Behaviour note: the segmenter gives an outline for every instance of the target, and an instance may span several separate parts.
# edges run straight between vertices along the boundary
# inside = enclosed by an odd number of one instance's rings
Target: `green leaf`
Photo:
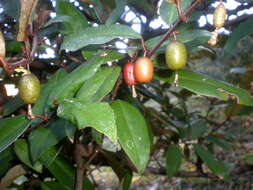
[[[223,162],[216,160],[213,156],[209,151],[205,149],[201,146],[195,143],[194,148],[196,152],[199,156],[207,165],[210,170],[215,174],[219,176],[226,177],[228,176],[229,172],[228,168],[226,166]]]
[[[43,27],[46,27],[54,23],[69,22],[71,21],[71,18],[69,16],[65,15],[64,16],[62,15],[57,15],[56,17],[52,18],[45,24],[44,25]]]
[[[77,99],[82,102],[86,102],[91,101],[89,102],[101,101],[113,88],[118,78],[120,71],[120,67],[104,67],[92,77],[83,84],[83,85],[78,92],[76,96]]]
[[[49,109],[53,102],[48,101],[50,93],[54,92],[55,87],[62,83],[62,79],[67,75],[66,71],[63,69],[58,69],[56,73],[52,75],[49,81],[42,87],[40,95],[38,99],[33,107],[33,113],[37,114],[44,115],[50,111]]]
[[[83,103],[79,101],[76,99],[65,99],[59,106],[57,111],[57,115],[62,118],[64,118],[68,120],[78,127],[80,129],[87,127],[92,127],[94,128],[101,133],[102,133],[108,137],[112,142],[117,143],[117,130],[115,121],[115,117],[113,111],[110,107],[108,103],[101,102],[89,103]]]
[[[197,94],[206,96],[215,97],[226,101],[231,100],[236,102],[239,104],[241,104],[249,106],[253,106],[253,100],[250,93],[247,91],[243,89],[234,87],[230,84],[212,78],[203,74],[201,74],[186,70],[179,70],[178,72],[177,70],[179,77],[179,86]],[[174,72],[166,70],[164,73],[160,73],[160,76],[155,76],[156,79],[172,83],[174,82],[176,72]]]
[[[133,175],[131,174],[133,173],[126,173],[122,180],[120,184],[120,190],[126,190],[130,189],[131,184]]]
[[[247,164],[252,165],[253,165],[253,155],[251,154],[247,154],[249,155],[245,155],[243,159],[244,159]]]
[[[51,147],[55,145],[61,140],[65,137],[67,136],[65,128],[69,127],[73,128],[66,120],[62,119],[58,119],[58,120],[51,122],[47,128],[39,128],[33,131],[29,134],[29,142],[31,154],[32,161],[34,161],[38,159],[41,155]]]
[[[159,9],[159,11],[160,15],[164,22],[165,22],[169,25],[172,25],[178,18],[178,14],[176,6],[176,4],[174,3],[169,2],[165,0],[163,0],[163,1]],[[181,6],[183,13],[184,13],[187,8],[191,5],[192,0],[181,0]]]
[[[64,39],[61,49],[66,49],[70,51],[75,51],[86,46],[94,44],[103,44],[112,40],[116,38],[122,37],[123,38],[139,39],[141,38],[140,34],[134,31],[131,27],[124,25],[119,24],[115,24],[113,25],[108,25],[110,26],[105,25],[101,25],[96,27],[89,27],[85,29],[77,30],[78,32],[75,33],[67,36]]]
[[[47,181],[49,182],[45,182],[41,183],[41,189],[44,190],[54,190],[58,189],[65,190],[69,190],[69,188],[67,188],[60,183],[53,181]]]
[[[49,167],[54,161],[57,157],[61,150],[61,148],[57,148],[54,146],[50,148],[50,149],[43,153],[39,159],[39,160],[45,167]]]
[[[107,61],[113,60],[111,61],[115,60],[116,61],[121,59],[124,58],[124,54],[118,52],[114,50],[103,50],[103,52],[101,54],[107,59],[109,60]],[[96,56],[97,52],[94,50],[82,50],[81,52],[84,59],[89,60],[95,56]]]
[[[66,34],[70,34],[74,33],[79,30],[82,29],[86,28],[88,25],[87,19],[85,17],[77,8],[68,1],[64,0],[58,0],[56,6],[56,12],[57,16],[67,16],[70,18],[67,20],[63,20],[65,21],[64,25],[64,29],[63,33]]]
[[[97,131],[93,128],[92,131],[92,138],[97,144],[102,145],[103,141],[103,134],[101,134],[101,133]]]
[[[21,135],[22,135],[29,126],[30,124],[29,120],[27,120],[25,115],[18,115],[20,116],[10,117],[9,117],[5,119],[1,119],[0,122],[0,152],[1,152],[10,145]]]
[[[23,101],[21,100],[20,96],[16,96],[5,104],[4,103],[4,107],[3,116],[6,116],[11,114],[17,110],[19,108],[24,105]]]
[[[151,143],[149,135],[148,127],[145,120],[139,111],[139,110],[134,107],[128,103],[123,101],[117,100],[111,105],[114,111],[116,118],[117,130],[119,141],[123,149],[129,157],[138,170],[139,172],[143,172],[148,162],[149,158]]]
[[[237,42],[246,36],[252,34],[253,32],[252,28],[248,26],[252,26],[253,24],[253,19],[251,16],[250,18],[243,22],[239,24],[239,26],[234,29],[233,29],[232,33],[229,37],[224,47],[224,54],[227,55],[236,47]]]
[[[80,65],[80,66],[73,71],[62,78],[61,82],[55,86],[54,90],[52,90],[49,96],[49,105],[51,105],[55,100],[59,103],[65,99],[65,98],[69,98],[73,97],[77,90],[81,87],[82,83],[92,77],[97,71],[101,64],[106,63],[106,61],[110,60],[109,58],[105,57],[100,54],[97,54],[94,58],[90,60],[85,64]]]
[[[39,162],[38,161],[33,163],[30,158],[29,149],[28,145],[25,139],[21,139],[17,140],[14,144],[15,145],[14,148],[17,155],[20,160],[28,166],[36,171],[40,173],[42,173],[42,164]]]
[[[182,157],[181,150],[178,146],[174,145],[170,145],[168,149],[167,148],[166,157],[166,169],[168,177],[171,177],[177,172],[181,165],[181,161]]]
[[[190,126],[190,135],[192,139],[197,139],[195,138],[203,137],[203,136],[208,130],[207,122],[204,120],[199,119],[199,120],[194,121]]]
[[[50,165],[46,166],[51,174],[57,179],[57,181],[67,189],[71,190],[74,189],[75,175],[75,170],[71,163],[64,159],[63,157],[57,156],[56,158]],[[86,179],[85,177],[84,182],[83,189],[86,190],[93,190],[94,188],[92,184],[87,177]]]
[[[233,149],[231,145],[231,144],[226,141],[221,139],[214,136],[207,136],[206,139],[211,142],[221,147],[224,151],[228,152],[232,152],[233,150]]]
[[[118,22],[118,20],[124,12],[125,11],[126,1],[124,0],[116,0],[116,4],[117,4],[115,9],[114,9],[109,17],[106,22],[106,25],[110,25],[115,23],[117,20]]]
[[[177,40],[181,41],[183,43],[190,43],[188,42],[196,41],[204,43],[210,38],[211,34],[212,33],[206,30],[194,29],[196,30],[184,30],[180,31],[180,32],[177,36]],[[157,36],[146,41],[145,43],[147,46],[147,47],[151,49],[154,48],[158,41],[162,39],[164,35],[159,35],[161,36]],[[160,48],[166,48],[164,47],[168,45],[172,39],[170,37],[169,39],[163,42]]]
[[[14,158],[16,158],[15,153],[12,146],[9,146],[9,147],[5,149],[5,150],[1,152],[0,157],[0,161],[1,165],[0,170],[0,178],[12,167]]]

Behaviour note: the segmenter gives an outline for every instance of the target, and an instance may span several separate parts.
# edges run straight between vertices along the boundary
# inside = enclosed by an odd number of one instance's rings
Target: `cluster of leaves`
[[[50,1],[40,1],[38,9],[48,6],[57,15],[40,27],[39,37],[51,41],[50,48],[54,49],[55,56],[51,59],[47,59],[37,56],[34,63],[30,65],[32,70],[44,82],[39,99],[33,106],[33,114],[46,116],[48,120],[37,119],[30,120],[23,114],[25,107],[18,96],[14,97],[4,104],[0,122],[0,159],[1,165],[0,176],[3,176],[0,187],[8,187],[16,177],[24,175],[30,180],[17,188],[24,188],[28,185],[39,186],[43,189],[73,189],[75,183],[75,170],[73,162],[78,162],[75,158],[76,154],[81,154],[85,170],[89,170],[88,165],[106,165],[112,167],[120,181],[122,189],[129,189],[133,172],[155,171],[147,165],[159,151],[164,151],[166,173],[170,177],[176,175],[184,161],[195,164],[196,168],[194,176],[209,176],[213,178],[217,176],[224,179],[229,180],[230,169],[227,164],[215,158],[215,146],[221,147],[224,151],[233,152],[232,146],[216,129],[223,124],[209,118],[209,113],[190,112],[187,102],[196,94],[210,98],[201,97],[206,101],[211,101],[211,110],[213,103],[221,104],[227,101],[228,108],[237,104],[248,106],[253,106],[253,99],[248,91],[199,73],[188,70],[178,70],[179,80],[179,87],[174,89],[173,84],[175,73],[166,69],[164,57],[165,46],[169,43],[170,39],[163,42],[153,57],[156,71],[154,80],[149,84],[137,86],[138,99],[132,98],[129,88],[122,81],[121,68],[128,58],[125,53],[120,53],[114,43],[123,39],[128,39],[129,52],[133,48],[140,56],[143,52],[141,42],[142,37],[151,31],[145,30],[141,34],[133,30],[123,18],[126,6],[141,16],[145,15],[148,23],[158,15],[155,11],[158,1],[145,0],[137,1],[127,0],[103,1],[95,0],[79,1],[80,10],[67,0],[58,0],[53,8]],[[212,51],[206,45],[211,33],[207,30],[199,28],[196,24],[198,19],[206,10],[207,5],[192,14],[187,23],[181,23],[177,29],[177,39],[185,43],[190,54],[194,55]],[[18,19],[18,7],[12,6],[19,3],[15,0],[3,2],[4,12],[6,19],[12,17],[12,26],[6,29],[5,37],[7,41],[7,55],[21,57],[21,44],[14,40],[16,24],[13,18]],[[253,22],[252,17],[238,25],[224,45],[225,56],[232,50],[237,41],[253,32],[247,26]],[[178,17],[176,6],[172,3],[163,0],[158,11],[162,19],[170,26],[177,21]],[[147,47],[151,50],[164,35],[149,36],[144,39]],[[86,154],[72,152],[78,142],[83,145]],[[93,184],[87,176],[83,180],[85,189],[94,189]],[[119,144],[121,148],[116,151],[107,147],[108,138],[112,144]],[[182,0],[182,10],[185,11],[193,2],[189,0]],[[42,54],[48,48],[48,44],[42,44],[38,48],[38,54]],[[246,159],[248,163],[252,163],[252,156],[248,155]],[[1,77],[6,81],[10,80],[1,71]],[[204,163],[210,170],[206,172],[203,168]],[[34,184],[33,179],[35,174],[38,182]],[[38,63],[44,63],[45,67]]]

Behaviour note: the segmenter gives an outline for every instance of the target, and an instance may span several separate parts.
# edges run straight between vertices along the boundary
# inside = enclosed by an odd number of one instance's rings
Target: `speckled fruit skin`
[[[30,73],[31,74],[26,74],[22,76],[18,83],[18,87],[21,99],[27,104],[31,104],[35,103],[39,96],[40,92],[40,82],[36,76]]]
[[[165,53],[166,63],[169,68],[169,69],[174,70],[178,70],[184,68],[186,64],[187,58],[187,51],[185,46],[182,42],[174,40],[175,41],[170,42],[167,47]]]
[[[136,81],[134,75],[134,64],[132,62],[128,62],[128,63],[124,65],[123,72],[124,79],[127,85],[131,86],[136,85],[137,82]]]
[[[142,58],[138,58],[134,65],[134,76],[137,82],[144,83],[150,82],[152,80],[153,76],[154,69],[153,65],[152,60],[146,57],[140,57]]]
[[[226,9],[223,3],[219,3],[219,5],[215,8],[213,18],[213,24],[216,29],[218,29],[222,27],[225,23],[226,16],[227,12],[226,14]]]

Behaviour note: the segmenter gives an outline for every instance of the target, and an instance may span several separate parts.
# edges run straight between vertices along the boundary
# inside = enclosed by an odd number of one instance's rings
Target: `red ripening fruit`
[[[127,85],[132,86],[136,84],[136,81],[134,75],[134,64],[131,62],[129,62],[124,66],[123,71],[124,79]]]
[[[153,69],[154,71],[153,65],[151,59],[150,59],[146,57],[140,57],[142,58],[138,58],[134,66],[134,76],[137,82],[144,83],[146,83],[152,80],[153,76]]]

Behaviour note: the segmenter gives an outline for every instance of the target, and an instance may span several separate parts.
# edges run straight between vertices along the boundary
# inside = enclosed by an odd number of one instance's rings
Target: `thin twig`
[[[122,75],[123,77],[122,73],[123,72],[121,72],[116,83],[111,96],[109,104],[110,103],[111,104],[114,100],[117,94],[117,92],[122,82]]]
[[[181,22],[181,21],[179,18],[169,29],[165,34],[164,36],[157,44],[148,54],[148,57],[150,57],[157,51],[164,41],[165,41],[169,38],[172,33]],[[185,15],[186,17],[190,17],[189,16],[193,11],[201,2],[203,0],[197,0],[186,10]]]

